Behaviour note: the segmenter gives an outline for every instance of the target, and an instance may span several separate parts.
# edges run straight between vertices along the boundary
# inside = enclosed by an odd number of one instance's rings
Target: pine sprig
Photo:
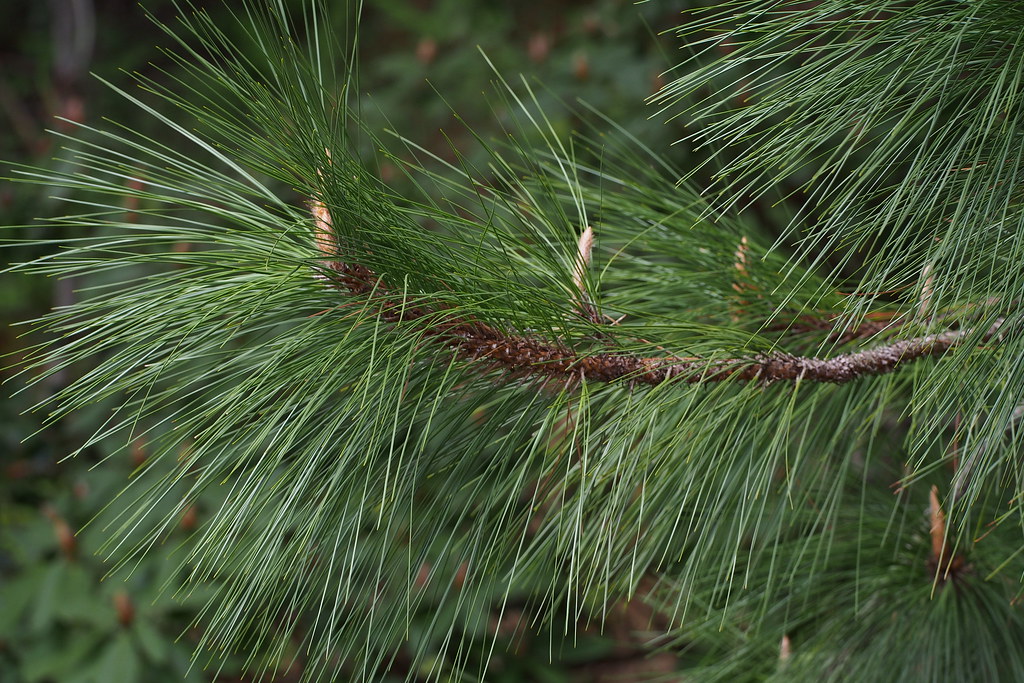
[[[431,677],[486,674],[467,632],[518,600],[531,620],[565,631],[605,616],[614,600],[645,593],[671,626],[678,652],[703,650],[695,675],[707,677],[916,673],[915,662],[947,671],[1016,675],[1023,665],[994,655],[1017,631],[1020,554],[1017,426],[1022,398],[1015,223],[1014,25],[989,2],[889,4],[870,14],[839,0],[741,16],[729,60],[688,73],[664,92],[665,103],[747,68],[742,86],[759,96],[725,113],[718,102],[687,108],[707,142],[737,145],[723,167],[724,198],[787,181],[814,159],[820,166],[805,182],[820,215],[789,243],[708,201],[666,161],[622,131],[570,138],[557,135],[528,85],[498,82],[516,112],[505,140],[477,139],[492,159],[485,170],[442,161],[400,137],[388,159],[419,157],[402,167],[411,189],[400,191],[377,179],[363,150],[384,144],[359,125],[349,44],[335,45],[316,2],[294,17],[277,4],[247,3],[230,29],[189,11],[175,35],[183,77],[162,83],[140,77],[142,95],[120,92],[177,137],[169,145],[122,128],[81,130],[90,140],[68,148],[69,172],[21,169],[21,179],[68,191],[72,214],[53,224],[82,231],[22,271],[90,278],[80,302],[34,322],[47,339],[31,350],[28,372],[36,382],[65,369],[78,378],[38,406],[52,422],[93,405],[110,411],[86,444],[149,438],[153,456],[124,494],[134,500],[109,524],[109,554],[124,566],[165,539],[178,513],[204,500],[212,512],[180,563],[194,586],[210,586],[199,642],[215,666],[223,652],[242,652],[255,676],[270,677],[298,657],[307,678],[378,678],[401,656]],[[963,621],[974,628],[963,640],[913,630],[920,619],[948,632]],[[988,92],[950,77],[955,63],[983,74]],[[937,171],[969,158],[988,165],[946,176]],[[940,41],[919,41],[921,28],[956,27]],[[877,87],[902,73],[923,90]],[[787,122],[781,114],[814,101],[817,111]],[[979,111],[1004,117],[979,134]],[[928,73],[924,64],[941,53],[947,68]],[[812,55],[792,76],[778,66]],[[879,654],[891,641],[906,645],[888,658]],[[853,109],[864,126],[849,138]]]

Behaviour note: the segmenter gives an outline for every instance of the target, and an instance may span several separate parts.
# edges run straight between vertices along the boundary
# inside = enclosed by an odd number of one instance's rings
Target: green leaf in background
[[[123,681],[127,683],[146,680],[142,668],[142,662],[128,632],[121,632],[108,644],[99,656],[92,673],[93,679],[96,683],[103,681]]]

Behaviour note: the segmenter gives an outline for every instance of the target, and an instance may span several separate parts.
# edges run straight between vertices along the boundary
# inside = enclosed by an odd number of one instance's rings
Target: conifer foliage
[[[187,9],[169,31],[184,78],[148,80],[123,95],[178,136],[172,147],[113,124],[75,136],[72,173],[21,169],[20,179],[57,186],[79,207],[58,223],[78,230],[54,255],[21,267],[61,277],[89,273],[96,284],[79,303],[36,322],[50,340],[32,350],[35,381],[70,367],[78,378],[41,407],[50,421],[95,404],[111,407],[92,440],[147,438],[155,454],[121,495],[136,501],[110,528],[110,556],[126,568],[165,537],[183,511],[200,502],[209,514],[178,558],[191,584],[212,587],[200,623],[202,663],[239,651],[253,673],[271,679],[297,659],[309,680],[372,680],[398,670],[429,680],[486,679],[489,642],[464,635],[515,610],[526,628],[570,632],[614,618],[617,603],[643,600],[653,609],[651,647],[672,651],[691,680],[1023,680],[1024,619],[1017,603],[1024,569],[1018,427],[1024,408],[1024,202],[1024,53],[1024,9],[1012,0],[729,2],[682,15],[677,38],[692,51],[651,103],[663,118],[686,122],[686,169],[591,110],[589,131],[568,137],[549,123],[530,84],[495,72],[508,135],[477,140],[490,159],[483,168],[435,156],[400,135],[362,127],[356,66],[358,6],[339,24],[312,0],[299,12],[252,0],[229,28]],[[384,160],[405,170],[401,184],[378,179]]]

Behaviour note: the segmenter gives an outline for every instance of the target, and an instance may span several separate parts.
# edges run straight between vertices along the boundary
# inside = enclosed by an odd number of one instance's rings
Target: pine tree
[[[1016,325],[1024,289],[1022,112],[1024,8],[1008,0],[730,2],[685,16],[678,35],[694,51],[654,100],[663,116],[685,119],[694,165],[684,170],[593,111],[590,133],[566,138],[550,125],[529,85],[494,78],[512,108],[507,137],[477,140],[490,158],[485,168],[439,159],[402,137],[361,128],[352,26],[329,26],[316,2],[293,14],[277,3],[248,2],[231,31],[190,10],[172,32],[185,79],[138,79],[145,94],[121,93],[179,136],[172,147],[124,128],[88,129],[71,147],[75,173],[22,169],[21,178],[69,190],[80,211],[57,222],[84,230],[26,270],[66,277],[89,273],[97,283],[81,302],[36,323],[51,339],[32,350],[35,379],[71,367],[78,377],[45,404],[50,422],[104,401],[115,406],[89,441],[147,439],[155,453],[123,494],[135,501],[111,529],[110,555],[125,567],[162,540],[180,513],[200,499],[213,508],[180,559],[191,585],[211,586],[200,645],[215,664],[223,652],[242,652],[254,673],[270,678],[297,657],[308,680],[375,680],[403,660],[410,677],[486,679],[487,647],[461,635],[516,606],[525,626],[569,632],[603,620],[617,601],[647,601],[665,623],[656,645],[679,654],[689,680],[1024,680],[1020,450],[1015,435],[1024,406],[1024,335]],[[405,169],[402,192],[377,179],[382,159]],[[410,617],[427,605],[434,611],[427,627],[413,630]],[[261,46],[259,60],[237,45],[241,39]],[[784,230],[774,230],[767,214],[789,216]],[[123,218],[126,197],[137,205],[132,222]]]

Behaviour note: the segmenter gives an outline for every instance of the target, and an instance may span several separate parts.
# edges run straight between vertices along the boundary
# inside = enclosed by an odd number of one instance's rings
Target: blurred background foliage
[[[133,500],[115,496],[148,455],[146,443],[97,445],[73,460],[64,459],[104,421],[103,406],[95,406],[40,432],[40,416],[27,412],[43,395],[70,381],[61,371],[31,390],[19,391],[18,356],[31,342],[14,323],[31,319],[52,307],[70,304],[89,282],[3,275],[0,284],[0,350],[5,356],[6,394],[0,410],[0,681],[26,682],[243,681],[243,662],[230,660],[215,670],[192,658],[202,594],[179,595],[181,551],[216,500],[202,501],[182,515],[174,540],[113,575],[97,551],[110,533],[102,521]],[[680,13],[694,2],[663,0],[635,5],[615,0],[512,0],[478,3],[457,0],[366,0],[360,31],[360,108],[371,129],[392,129],[445,160],[484,161],[470,131],[485,137],[499,135],[508,113],[490,94],[494,73],[480,53],[481,49],[506,78],[520,73],[539,84],[540,103],[559,132],[574,130],[582,122],[571,110],[580,99],[656,149],[679,158],[686,151],[671,144],[682,136],[680,125],[652,119],[642,101],[663,85],[661,73],[680,58],[678,41],[661,33],[680,24]],[[0,160],[50,166],[62,142],[45,131],[72,132],[75,121],[97,125],[104,118],[127,123],[137,130],[162,136],[154,121],[91,77],[90,71],[125,87],[133,70],[158,79],[173,76],[173,64],[155,47],[169,42],[134,0],[7,0],[0,7]],[[672,673],[682,662],[666,652],[652,654],[644,645],[658,637],[658,618],[636,602],[611,612],[605,625],[581,634],[536,633],[519,619],[515,595],[501,614],[497,609],[506,596],[494,595],[494,611],[466,624],[463,635],[470,642],[499,638],[491,656],[476,667],[494,681],[553,681],[628,680]],[[19,262],[45,255],[26,241],[42,237],[31,221],[62,212],[50,189],[0,183],[0,210],[9,238],[26,240],[5,250],[6,261]],[[176,10],[171,0],[143,0],[142,9],[172,25]],[[281,680],[297,680],[302,671],[302,652],[293,652],[278,664]],[[377,169],[386,183],[404,183],[399,170],[384,163]],[[390,670],[397,680],[416,676],[399,657]],[[215,15],[232,11],[231,3],[195,2]],[[418,643],[416,622],[411,624],[410,647],[441,648],[441,643]],[[425,625],[434,616],[426,609],[418,617]],[[343,15],[346,2],[330,3]]]

